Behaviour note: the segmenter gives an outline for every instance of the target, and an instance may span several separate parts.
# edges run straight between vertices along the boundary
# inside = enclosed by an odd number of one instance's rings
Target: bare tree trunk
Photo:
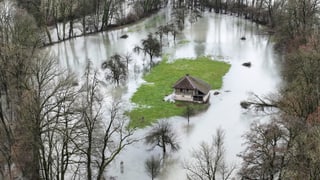
[[[48,26],[45,26],[45,30],[48,38],[49,44],[52,44],[52,39],[51,34],[48,28]]]

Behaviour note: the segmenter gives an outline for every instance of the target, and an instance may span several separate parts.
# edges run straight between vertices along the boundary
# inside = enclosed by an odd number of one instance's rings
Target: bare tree
[[[142,17],[151,13],[159,9],[163,6],[166,5],[167,1],[159,0],[136,0],[134,6],[136,11],[138,11],[135,13],[139,13],[138,15]]]
[[[182,6],[179,8],[174,9],[173,13],[172,11],[172,15],[174,18],[174,23],[178,25],[179,30],[183,30],[184,29],[185,21],[186,18],[188,14],[188,8],[187,10],[185,6],[184,6]]]
[[[96,156],[96,162],[98,170],[97,180],[103,180],[103,176],[105,172],[105,170],[108,166],[126,146],[128,146],[136,141],[136,139],[132,138],[134,131],[133,129],[129,129],[125,126],[127,126],[127,121],[124,116],[121,115],[121,108],[120,101],[113,101],[111,107],[109,110],[109,116],[110,118],[105,121],[101,131],[102,131],[101,140],[96,143],[100,144],[99,151]]]
[[[180,147],[176,139],[176,135],[169,122],[165,121],[161,121],[157,123],[153,126],[153,127],[147,134],[145,138],[146,141],[144,141],[148,144],[152,145],[152,148],[154,148],[158,145],[161,149],[162,147],[163,155],[164,159],[167,151],[167,146],[169,146],[173,151],[177,151]]]
[[[114,0],[104,0],[103,6],[103,10],[102,23],[101,30],[105,30],[113,18],[115,14],[117,6],[116,7],[116,3],[119,3],[119,0],[118,2]]]
[[[123,58],[125,62],[127,67],[127,70],[128,72],[129,64],[132,60],[133,62],[132,55],[133,54],[127,53],[123,56]]]
[[[23,118],[21,122],[25,126],[16,128],[16,134],[19,137],[23,137],[17,140],[16,151],[22,153],[17,155],[20,163],[26,170],[32,172],[31,179],[36,179],[40,178],[47,179],[51,179],[55,176],[57,172],[55,168],[56,166],[60,168],[60,162],[56,164],[52,162],[55,158],[60,155],[60,151],[55,151],[59,154],[55,154],[54,148],[59,147],[58,140],[60,127],[62,126],[62,121],[69,112],[70,108],[74,101],[76,96],[76,92],[73,86],[75,80],[73,75],[67,73],[65,74],[57,69],[57,65],[55,59],[47,54],[39,54],[39,57],[35,59],[30,71],[31,75],[28,87],[26,91],[24,91],[24,98],[21,104],[23,108],[19,113]],[[30,153],[32,158],[24,160],[25,153]],[[62,166],[67,165],[63,163]]]
[[[93,170],[94,158],[93,154],[94,154],[96,147],[95,142],[97,137],[98,138],[96,129],[99,125],[101,119],[102,101],[102,96],[99,91],[98,84],[99,86],[98,72],[92,69],[91,62],[89,61],[86,67],[86,70],[84,76],[84,83],[81,88],[80,92],[82,92],[81,97],[79,104],[79,110],[78,110],[81,115],[80,120],[83,124],[82,135],[83,143],[78,145],[79,151],[81,151],[82,155],[85,160],[84,165],[86,169],[86,179],[90,180],[94,178]]]
[[[18,164],[17,157],[18,152],[15,151],[17,143],[17,139],[22,138],[18,136],[17,129],[24,126],[23,121],[24,117],[19,113],[25,108],[22,106],[24,94],[28,90],[27,87],[30,76],[30,69],[36,54],[36,48],[38,47],[40,40],[37,34],[37,29],[36,22],[23,10],[13,7],[13,3],[10,1],[6,1],[0,3],[0,75],[0,137],[0,154],[1,164],[5,169],[4,176],[11,179],[18,174],[21,173],[21,169]],[[15,164],[14,169],[13,168],[12,164]]]
[[[156,157],[152,156],[152,157],[146,160],[145,163],[145,167],[146,171],[151,178],[153,180],[159,175],[161,168],[161,161],[159,157]]]
[[[320,179],[320,163],[319,165],[320,160],[318,155],[319,153],[320,142],[319,141],[320,131],[319,126],[308,126],[301,130],[297,135],[292,142],[292,145],[288,152],[288,162],[284,169],[282,173],[282,179]]]
[[[86,177],[88,180],[96,178],[96,179],[101,180],[104,178],[105,169],[125,147],[135,142],[131,137],[133,133],[133,129],[127,129],[127,121],[122,115],[121,108],[119,102],[113,102],[107,116],[103,116],[105,105],[101,90],[100,81],[98,77],[98,71],[93,69],[89,63],[84,77],[85,81],[80,91],[81,95],[79,107],[79,111],[81,114],[81,119],[83,126],[81,138],[82,143],[78,144],[79,151],[81,151],[81,157],[83,157],[84,161],[78,163],[83,163],[86,169]],[[102,118],[104,117],[111,117],[109,118]],[[92,173],[96,171],[96,174]]]
[[[188,179],[193,180],[210,180],[221,179],[225,180],[229,179],[231,175],[235,168],[234,166],[228,167],[225,162],[224,134],[223,129],[217,129],[216,134],[213,138],[212,144],[209,144],[204,142],[200,144],[200,148],[193,151],[192,158],[190,161],[185,163],[184,167],[187,171],[187,175]]]
[[[317,0],[304,1],[296,0],[292,0],[283,2],[278,6],[280,6],[279,11],[283,12],[278,16],[273,19],[277,21],[276,29],[278,30],[276,34],[278,38],[278,43],[282,45],[286,44],[287,48],[296,48],[292,50],[294,51],[298,49],[299,45],[305,44],[307,40],[314,32],[318,35],[318,28],[314,28],[314,26],[319,20],[318,12],[319,10],[319,1]],[[269,12],[270,11],[274,10],[269,8]]]
[[[246,144],[248,145],[245,151],[239,155],[244,161],[241,169],[239,174],[246,179],[272,179],[276,178],[281,179],[283,174],[283,170],[286,165],[287,143],[286,132],[283,128],[274,122],[269,124],[263,124],[253,123],[251,129],[249,133],[245,134]]]

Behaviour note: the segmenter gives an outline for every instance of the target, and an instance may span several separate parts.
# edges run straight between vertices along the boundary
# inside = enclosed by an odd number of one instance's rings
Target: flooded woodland
[[[279,0],[275,1],[261,0],[243,1],[229,0],[23,0],[5,0],[0,2],[0,180],[77,180],[82,179],[95,180],[175,180],[286,179],[320,180],[320,67],[319,0]]]

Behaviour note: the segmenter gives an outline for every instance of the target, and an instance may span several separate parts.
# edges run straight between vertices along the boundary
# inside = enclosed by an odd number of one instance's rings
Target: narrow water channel
[[[177,131],[181,148],[178,152],[172,154],[168,160],[162,174],[158,179],[165,180],[186,180],[185,172],[182,167],[183,162],[190,157],[192,149],[196,149],[201,141],[210,142],[217,128],[222,128],[225,132],[226,159],[228,163],[239,166],[241,162],[237,155],[244,149],[242,145],[244,141],[241,136],[248,130],[252,121],[269,118],[266,116],[262,117],[250,112],[243,111],[239,105],[242,100],[246,100],[252,92],[263,96],[276,91],[281,81],[277,64],[278,57],[274,50],[270,37],[262,34],[261,27],[248,21],[233,16],[208,13],[195,24],[187,24],[185,30],[177,36],[177,44],[165,50],[169,55],[171,59],[209,55],[218,60],[229,62],[231,66],[230,70],[223,79],[223,87],[219,90],[220,94],[216,96],[212,94],[210,98],[210,106],[207,111],[191,118],[189,128],[184,117],[173,117],[169,119]],[[145,61],[143,55],[137,55],[132,52],[133,47],[139,44],[142,39],[146,37],[149,32],[154,32],[156,27],[167,22],[166,10],[135,25],[121,29],[89,36],[76,38],[50,47],[59,58],[60,65],[80,74],[82,73],[87,61],[91,60],[95,66],[99,67],[104,60],[115,53],[125,54],[130,52],[134,59],[129,66],[129,81],[121,87],[110,87],[110,91],[106,92],[106,96],[110,97],[115,96],[122,98],[123,103],[130,104],[130,98],[143,81],[141,70]],[[123,151],[106,174],[120,180],[146,180],[150,179],[145,172],[144,163],[146,159],[152,155],[161,155],[160,148],[150,152],[143,142],[139,142]],[[136,137],[143,137],[148,128],[137,130]],[[241,65],[245,62],[251,62],[252,66],[248,68]],[[120,161],[124,162],[124,173],[120,171]],[[127,40],[119,37],[124,34],[128,34]],[[239,40],[243,36],[247,37],[245,41]]]

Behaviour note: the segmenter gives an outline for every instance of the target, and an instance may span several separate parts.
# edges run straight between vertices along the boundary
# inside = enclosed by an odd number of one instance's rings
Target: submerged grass
[[[149,73],[144,76],[144,78],[147,83],[143,84],[132,97],[131,101],[138,106],[128,113],[130,117],[130,127],[144,127],[161,118],[166,118],[174,116],[182,116],[185,111],[185,103],[181,102],[171,103],[163,101],[164,97],[172,93],[173,91],[172,87],[176,81],[186,74],[202,79],[211,85],[214,90],[222,87],[222,78],[229,69],[230,65],[224,62],[214,61],[209,57],[199,57],[195,59],[179,59],[170,64],[166,61],[163,61],[152,69]],[[193,104],[196,109],[204,109],[207,105]]]
[[[182,45],[190,43],[190,41],[185,39],[186,40],[181,40],[177,43],[180,45]]]

